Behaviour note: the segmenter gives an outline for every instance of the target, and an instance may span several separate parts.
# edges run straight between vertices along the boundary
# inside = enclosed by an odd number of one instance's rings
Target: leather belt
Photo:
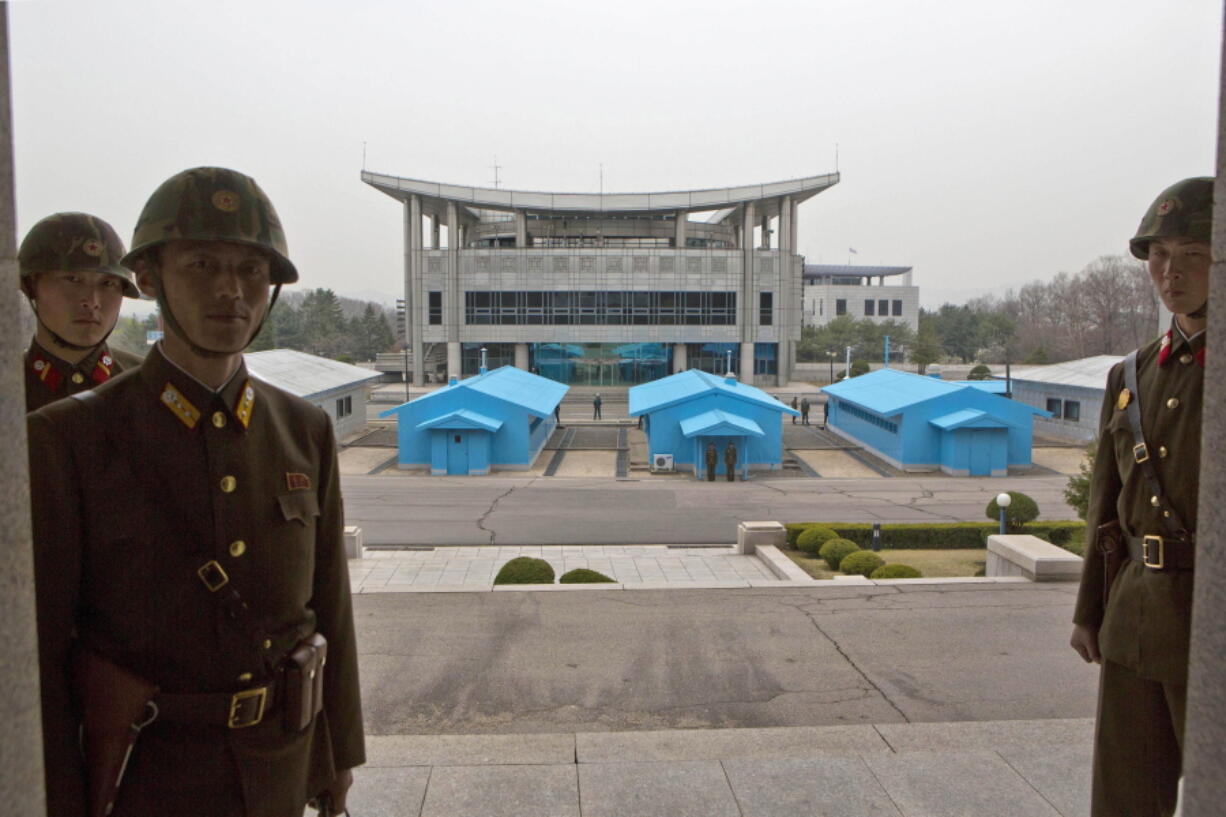
[[[1155,535],[1147,535],[1139,537],[1125,536],[1130,558],[1150,569],[1157,570],[1194,570],[1195,554],[1194,542]]]
[[[232,693],[159,693],[152,702],[157,708],[157,719],[179,722],[218,725],[233,729],[245,728],[259,724],[275,707],[282,695],[278,684],[270,682],[269,684]]]

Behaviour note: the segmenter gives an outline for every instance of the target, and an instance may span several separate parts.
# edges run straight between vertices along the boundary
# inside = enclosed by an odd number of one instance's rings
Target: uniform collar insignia
[[[30,348],[28,364],[35,375],[52,393],[57,392],[67,376],[80,373],[84,378],[86,371],[93,385],[99,385],[107,381],[113,375],[114,361],[108,349],[104,346],[98,348],[75,365],[70,364],[47,352],[35,341]]]
[[[1163,366],[1167,364],[1171,357],[1172,349],[1172,330],[1168,329],[1161,341],[1160,349],[1158,359],[1158,365]]]
[[[201,416],[201,412],[170,382],[166,382],[161,394],[161,402],[189,429],[194,428]]]
[[[245,429],[249,427],[252,416],[255,403],[255,392],[250,379],[246,379],[243,385],[240,396],[234,408],[234,414]]]
[[[114,362],[109,350],[104,347],[97,359],[90,375],[91,380],[96,384],[100,384],[105,382],[111,377],[113,372]]]
[[[37,345],[33,345],[30,350],[28,358],[28,364],[31,370],[50,392],[54,393],[58,391],[64,379],[64,375],[54,363],[53,359],[42,351]]]

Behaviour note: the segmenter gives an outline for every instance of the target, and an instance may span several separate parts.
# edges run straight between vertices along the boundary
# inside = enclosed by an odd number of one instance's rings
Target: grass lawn
[[[900,563],[909,565],[919,570],[924,576],[937,578],[974,576],[985,565],[987,551],[983,548],[966,549],[883,549],[878,553],[887,564]],[[829,579],[838,573],[829,569],[825,561],[819,557],[811,557],[798,550],[780,549],[804,570],[816,579]]]

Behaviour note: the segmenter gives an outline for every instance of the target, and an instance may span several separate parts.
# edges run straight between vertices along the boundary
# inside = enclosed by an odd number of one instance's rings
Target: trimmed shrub
[[[1006,529],[1012,532],[1021,532],[1024,525],[1038,518],[1039,510],[1037,505],[1032,498],[1020,492],[1009,491],[1008,494],[1012,500],[1010,505],[1005,510]],[[985,508],[985,514],[989,519],[998,521],[1000,517],[1000,508],[994,496]]]
[[[1058,546],[1065,547],[1076,539],[1084,539],[1085,521],[1056,521],[1054,522],[1030,522],[1023,526],[1022,532],[1035,536]]]
[[[978,364],[971,369],[968,375],[968,380],[986,380],[991,378],[991,368],[984,364]]]
[[[828,541],[837,538],[838,534],[833,530],[823,525],[817,524],[809,527],[797,537],[797,547],[802,551],[812,556],[818,556],[821,547]]]
[[[531,557],[516,557],[507,562],[499,571],[494,580],[494,584],[553,584],[555,576],[554,570],[548,562],[542,559]]]
[[[984,548],[988,536],[999,533],[999,525],[985,522],[963,522],[959,523],[892,523],[882,525],[882,547],[889,549],[949,549]],[[1049,522],[1032,522],[1023,526],[1019,532],[1033,535],[1062,547],[1084,538],[1085,523],[1078,521],[1053,521]],[[795,528],[796,535],[815,525],[833,530],[837,537],[849,540],[863,548],[870,548],[872,543],[872,525],[867,523],[830,522],[826,523],[794,523],[788,526],[790,541]]]
[[[850,377],[856,377],[870,372],[871,368],[868,362],[861,360],[852,361],[850,372]],[[844,379],[844,375],[847,370],[843,368],[836,373],[835,379],[837,381]]]
[[[785,528],[787,536],[787,545],[793,548],[797,548],[797,539],[802,532],[813,525],[813,523],[785,523]]]
[[[842,561],[849,555],[860,550],[859,546],[849,540],[840,538],[834,538],[824,543],[820,548],[818,554],[829,566],[833,570],[838,570]]]
[[[597,571],[585,568],[576,568],[561,575],[558,580],[559,584],[582,583],[615,583],[616,580],[605,575]]]
[[[922,578],[922,573],[917,569],[908,565],[899,563],[891,563],[879,567],[872,572],[869,578],[874,579],[903,579]]]
[[[879,556],[871,551],[865,550],[858,550],[843,558],[839,565],[842,572],[848,575],[861,575],[867,577],[885,564],[884,560]]]

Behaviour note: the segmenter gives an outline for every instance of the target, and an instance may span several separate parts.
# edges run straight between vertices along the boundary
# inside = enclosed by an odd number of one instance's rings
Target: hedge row
[[[882,547],[892,549],[954,549],[986,547],[987,536],[999,533],[999,524],[974,522],[948,523],[882,524]],[[810,523],[789,523],[785,525],[790,546],[795,547],[800,533],[811,526],[818,525],[835,531],[840,538],[849,540],[866,549],[872,546],[872,525],[868,523],[814,522]],[[1019,531],[1058,545],[1067,544],[1073,537],[1084,530],[1085,523],[1080,521],[1029,522]]]

